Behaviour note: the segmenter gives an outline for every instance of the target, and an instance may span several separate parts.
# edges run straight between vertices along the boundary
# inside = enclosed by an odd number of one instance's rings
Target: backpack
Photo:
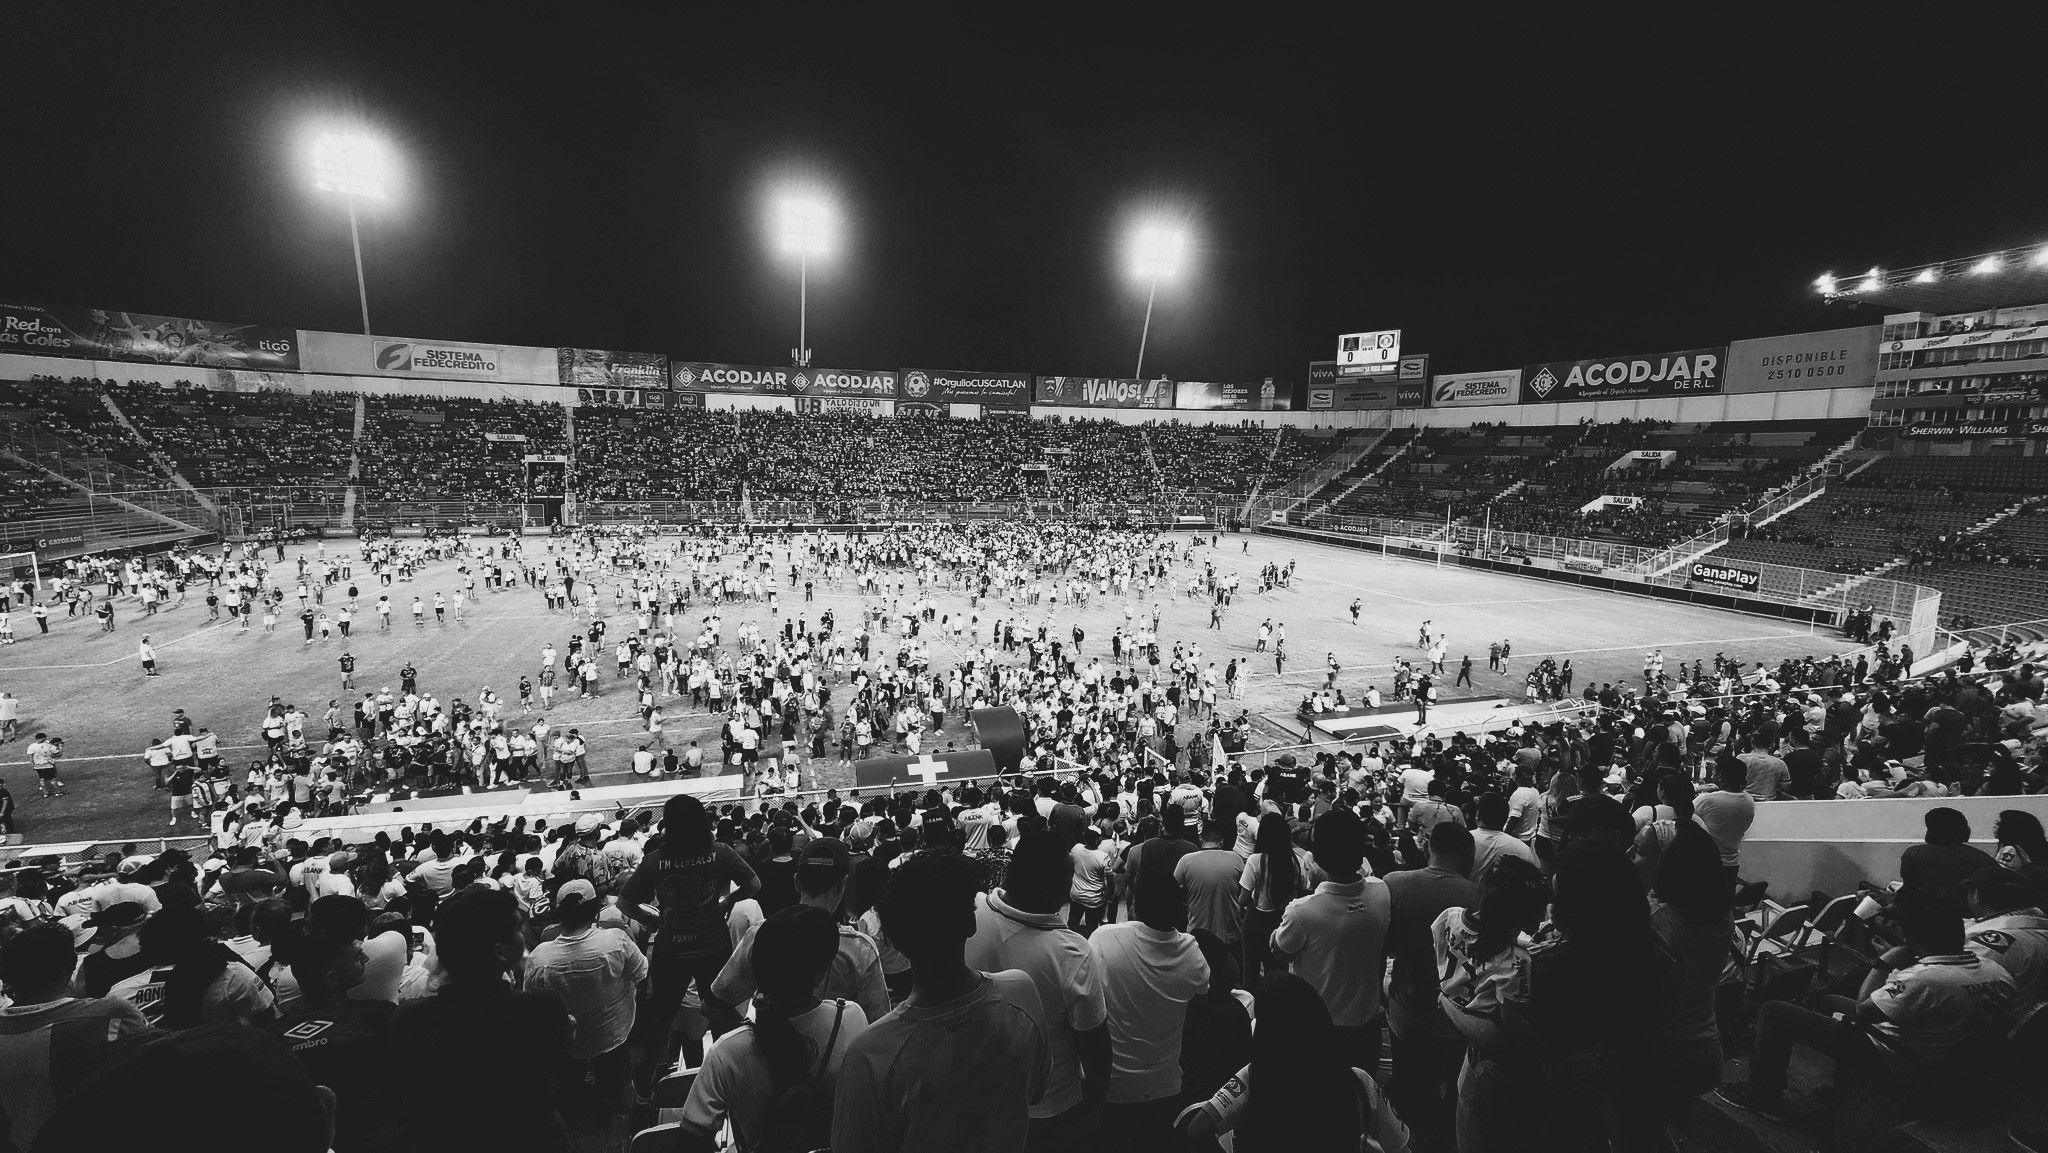
[[[839,998],[831,1031],[810,1074],[800,1082],[784,1087],[777,1092],[760,1128],[741,1146],[749,1153],[808,1153],[830,1146],[833,1098],[822,1092],[818,1083],[839,1035],[847,1000]]]

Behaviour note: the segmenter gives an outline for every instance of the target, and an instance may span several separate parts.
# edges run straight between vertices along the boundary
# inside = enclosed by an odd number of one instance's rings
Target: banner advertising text
[[[1733,394],[1840,388],[1870,389],[1875,383],[1877,354],[1881,325],[1858,327],[1738,341],[1729,346],[1726,370],[1726,392]]]
[[[1311,385],[1308,391],[1306,408],[1313,410],[1377,410],[1392,409],[1398,406],[1401,383],[1393,380],[1360,381],[1356,380],[1344,380],[1331,385]]]
[[[665,354],[570,348],[559,348],[557,352],[560,383],[565,386],[589,388],[616,387],[659,389],[668,387],[668,362]]]
[[[797,397],[794,402],[795,412],[809,414],[855,414],[873,416],[893,415],[896,401],[879,398],[860,396],[827,395]]]
[[[673,361],[671,379],[677,389],[746,394],[785,396],[812,395],[856,395],[890,399],[896,395],[898,384],[896,372],[759,366]]]
[[[1198,410],[1264,410],[1271,407],[1270,381],[1221,382],[1178,381],[1174,386],[1174,407],[1179,409]]]
[[[1905,426],[1899,430],[1902,438],[1919,440],[1930,439],[1947,439],[2037,437],[2048,436],[2048,420],[2019,420],[2015,421],[1979,421],[1950,424],[1942,423],[1924,423]]]
[[[1521,389],[1521,370],[1496,371],[1439,375],[1435,377],[1430,390],[1430,407],[1453,407],[1507,405],[1516,403]]]
[[[39,305],[0,303],[0,353],[245,369],[296,369],[300,367],[298,330],[258,325],[238,325],[137,313],[75,308],[51,308]]]
[[[1036,405],[1122,408],[1171,409],[1173,400],[1173,387],[1171,381],[1112,378],[1041,377],[1036,378]]]
[[[1715,564],[1704,561],[1694,561],[1689,564],[1687,572],[1691,582],[1742,592],[1755,592],[1760,586],[1761,580],[1760,571]]]
[[[1532,365],[1523,370],[1521,404],[1720,394],[1723,385],[1722,368],[1726,359],[1725,346],[1674,352],[1615,358],[1601,358]]]
[[[1023,409],[1028,407],[1032,394],[1032,378],[1029,374],[961,372],[912,368],[902,370],[898,376],[898,395],[901,400],[935,404],[970,403],[997,408]]]

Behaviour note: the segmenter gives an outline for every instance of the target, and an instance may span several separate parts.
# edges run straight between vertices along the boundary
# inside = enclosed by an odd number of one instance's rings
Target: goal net
[[[39,596],[43,590],[37,558],[33,552],[0,553],[0,587],[11,587],[12,582],[19,580]]]

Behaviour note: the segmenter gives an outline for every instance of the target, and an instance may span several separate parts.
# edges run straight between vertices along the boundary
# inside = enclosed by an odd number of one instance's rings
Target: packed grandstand
[[[1601,358],[1462,377],[1347,378],[1317,362],[1290,412],[1270,387],[918,371],[832,373],[218,325],[203,357],[105,336],[67,357],[0,352],[0,741],[16,791],[0,786],[0,1114],[23,1153],[162,1142],[165,1116],[218,1110],[287,1150],[1178,1150],[1441,1150],[1995,1147],[2048,1068],[2048,885],[2041,661],[2048,639],[2048,476],[2035,308],[1782,336],[1660,358]],[[1566,647],[1592,618],[1484,636],[1508,605],[1619,621],[1616,643]],[[1669,611],[1697,630],[1672,649],[1626,614]],[[1989,367],[1919,343],[1973,331]],[[95,738],[131,724],[141,749]]]

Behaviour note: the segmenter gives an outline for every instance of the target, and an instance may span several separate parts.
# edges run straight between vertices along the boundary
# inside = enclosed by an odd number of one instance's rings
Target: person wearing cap
[[[0,1011],[0,1115],[6,1118],[6,1137],[15,1149],[27,1150],[67,1089],[81,1074],[99,1066],[130,1040],[150,1031],[146,1019],[132,1004],[114,997],[75,997],[72,977],[76,960],[74,931],[54,921],[29,925],[0,946],[0,982],[11,1003]]]
[[[555,910],[561,934],[535,947],[524,963],[525,989],[559,995],[575,1022],[569,1054],[575,1063],[565,1081],[564,1115],[603,1118],[617,1102],[628,1080],[630,1048],[627,1043],[635,1023],[637,1000],[649,981],[648,959],[623,928],[599,924],[597,918],[607,903],[588,879],[570,879],[557,890]]]
[[[1335,809],[1316,820],[1311,845],[1312,856],[1327,877],[1309,896],[1290,901],[1271,937],[1273,955],[1322,994],[1354,1067],[1377,1068],[1380,1039],[1378,1023],[1388,930],[1391,923],[1391,894],[1384,880],[1362,873],[1366,838],[1358,818],[1347,809]]]
[[[880,1020],[891,1008],[879,947],[870,935],[841,920],[838,924],[838,950],[817,992],[825,998],[842,998],[859,1005],[869,1021]],[[844,842],[826,836],[809,842],[799,857],[795,877],[799,895],[797,904],[818,907],[837,916],[843,905],[852,867],[851,854]],[[754,994],[758,985],[751,958],[759,923],[748,929],[712,984],[712,995],[739,1011]]]
[[[88,916],[87,925],[96,931],[87,944],[88,952],[80,963],[78,975],[80,987],[87,996],[98,997],[107,995],[114,985],[147,968],[151,962],[143,953],[139,931],[150,915],[146,906],[136,902],[122,902],[102,908]]]

